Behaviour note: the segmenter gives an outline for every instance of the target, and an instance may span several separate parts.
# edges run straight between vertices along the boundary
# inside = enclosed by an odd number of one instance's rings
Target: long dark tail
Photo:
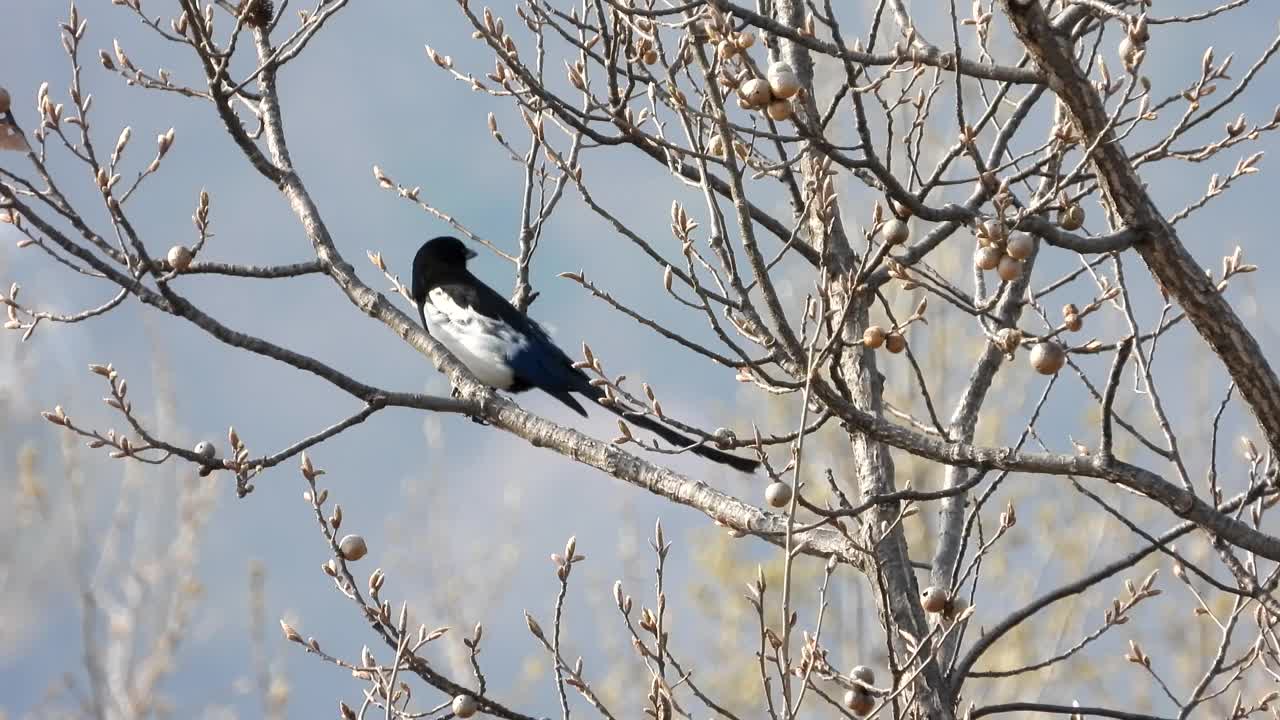
[[[696,441],[647,416],[631,414],[610,405],[600,405],[622,418],[630,424],[650,431],[677,447],[683,448],[693,446]],[[758,460],[743,457],[703,444],[692,448],[690,452],[717,463],[726,465],[740,472],[751,474],[757,470],[760,464]],[[589,385],[581,392],[596,401],[604,396],[604,392],[598,388]]]

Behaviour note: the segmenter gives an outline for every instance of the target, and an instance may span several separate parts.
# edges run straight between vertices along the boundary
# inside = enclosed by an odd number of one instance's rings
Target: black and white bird
[[[411,293],[425,328],[457,357],[482,383],[503,391],[520,392],[536,388],[544,391],[585,417],[588,413],[571,393],[576,393],[596,402],[606,394],[590,383],[590,378],[555,344],[545,330],[467,270],[466,263],[477,255],[457,238],[445,236],[427,241],[416,253],[413,264]],[[651,418],[602,405],[631,424],[647,429],[678,447],[689,447],[695,442]],[[753,473],[759,462],[701,445],[693,448],[693,453],[743,472]]]

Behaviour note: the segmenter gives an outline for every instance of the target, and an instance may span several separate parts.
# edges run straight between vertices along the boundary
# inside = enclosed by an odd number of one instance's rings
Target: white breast
[[[481,382],[498,389],[509,389],[515,380],[508,360],[527,343],[527,339],[505,324],[476,313],[471,308],[459,307],[444,290],[437,288],[430,291],[424,307],[432,334],[449,348],[453,353]]]

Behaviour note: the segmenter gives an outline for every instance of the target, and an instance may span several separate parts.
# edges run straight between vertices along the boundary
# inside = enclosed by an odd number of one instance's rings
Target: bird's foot
[[[488,426],[490,423],[482,418],[472,415],[467,416],[472,422],[482,426]],[[460,398],[462,394],[460,388],[456,387],[452,387],[451,397],[455,399]]]

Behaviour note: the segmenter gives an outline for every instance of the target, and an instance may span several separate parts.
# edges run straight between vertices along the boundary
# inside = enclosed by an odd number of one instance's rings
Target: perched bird
[[[467,270],[466,263],[477,255],[455,237],[437,237],[425,243],[416,253],[413,264],[411,293],[425,328],[440,341],[482,382],[497,389],[514,392],[541,389],[585,417],[588,413],[571,393],[577,393],[597,402],[605,391],[590,384],[590,378],[554,343],[545,330]],[[695,442],[652,419],[606,405],[602,406],[635,425],[649,430],[673,444],[685,448]],[[750,474],[759,466],[759,462],[701,445],[691,452]]]

